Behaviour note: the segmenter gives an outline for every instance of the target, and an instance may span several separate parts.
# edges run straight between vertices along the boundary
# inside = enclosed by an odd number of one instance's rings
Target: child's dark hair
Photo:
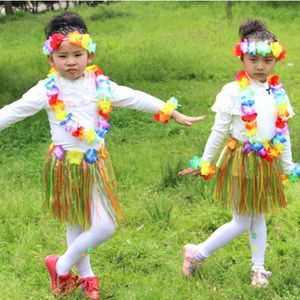
[[[247,39],[247,40],[251,39],[264,40],[271,40],[276,43],[277,39],[275,35],[269,31],[267,29],[266,25],[262,22],[258,20],[254,19],[248,19],[240,25],[239,30],[239,35],[241,40]]]
[[[53,17],[46,26],[45,29],[45,34],[48,39],[52,34],[56,33],[60,33],[65,35],[72,32],[76,31],[82,34],[88,33],[87,27],[85,23],[81,17],[76,13],[72,12],[66,12],[59,15]]]

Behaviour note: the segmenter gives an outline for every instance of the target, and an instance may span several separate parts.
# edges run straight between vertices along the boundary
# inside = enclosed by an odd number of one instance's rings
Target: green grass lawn
[[[233,2],[233,17],[231,21],[226,19],[226,2],[122,2],[89,8],[83,5],[75,9],[86,21],[91,35],[98,44],[95,60],[115,82],[141,90],[163,99],[175,96],[180,100],[180,111],[192,115],[206,114],[206,121],[189,128],[171,122],[167,125],[155,124],[151,115],[125,109],[115,109],[111,117],[112,129],[107,138],[107,146],[111,155],[120,187],[122,210],[126,217],[114,236],[91,254],[94,272],[100,277],[101,299],[132,300],[235,299],[300,299],[300,249],[299,230],[300,220],[299,183],[288,189],[288,208],[267,218],[269,234],[265,266],[273,272],[270,285],[264,289],[253,289],[250,285],[251,258],[247,233],[218,251],[207,261],[193,279],[187,281],[181,276],[182,248],[186,242],[198,243],[205,239],[218,227],[231,219],[231,213],[211,203],[208,184],[199,178],[180,178],[175,174],[187,164],[192,155],[201,154],[215,117],[210,110],[216,95],[225,83],[233,80],[236,71],[242,68],[239,60],[232,57],[232,48],[238,40],[238,25],[247,17],[263,19],[287,49],[287,58],[275,67],[288,92],[296,114],[300,111],[298,96],[300,92],[299,54],[300,2]],[[64,226],[54,221],[42,207],[42,170],[50,137],[45,111],[0,132],[0,300],[39,299],[51,299],[48,276],[44,264],[44,257],[53,253],[62,254],[66,248]],[[54,12],[35,15],[20,13],[14,17],[0,17],[0,107],[17,99],[48,72],[48,63],[41,53],[44,26]],[[290,123],[294,161],[300,161],[300,123],[297,116]],[[80,291],[66,299],[81,299]]]

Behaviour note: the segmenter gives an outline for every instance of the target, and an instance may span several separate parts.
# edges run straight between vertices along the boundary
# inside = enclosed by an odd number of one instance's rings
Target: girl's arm
[[[111,99],[113,106],[125,108],[129,108],[134,109],[141,111],[150,113],[155,114],[161,110],[166,103],[163,101],[146,93],[123,86],[120,86],[115,83],[110,81],[112,92],[112,99]],[[190,117],[180,113],[175,110],[172,114],[172,118],[180,124],[190,126],[194,122],[198,122],[203,120],[205,116],[194,117]]]
[[[227,133],[228,129],[229,126],[232,121],[232,115],[222,112],[216,112],[215,122],[212,128],[212,131],[206,143],[204,151],[202,158],[202,162],[203,161],[211,162],[214,158],[224,139]],[[179,175],[183,175],[182,176],[191,174],[195,175],[199,175],[200,174],[200,170],[194,170],[194,169],[190,167],[186,169],[179,172]]]
[[[41,81],[22,96],[22,98],[8,105],[7,105],[0,109],[0,131],[19,121],[20,121],[38,112],[46,107],[46,101],[45,97],[46,93],[44,89],[44,85]]]
[[[285,134],[286,141],[284,144],[283,150],[280,157],[284,174],[290,174],[293,168],[294,168],[294,164],[292,160],[292,155],[290,137],[288,132],[287,134]]]

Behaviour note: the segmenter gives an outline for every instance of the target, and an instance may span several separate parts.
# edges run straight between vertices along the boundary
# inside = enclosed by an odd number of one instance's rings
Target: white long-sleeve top
[[[202,156],[202,160],[211,162],[214,158],[223,141],[229,129],[231,136],[242,142],[249,140],[246,134],[245,123],[242,119],[241,104],[241,100],[239,96],[239,88],[238,83],[235,81],[226,84],[216,98],[214,105],[212,106],[212,110],[216,113],[215,120],[211,133],[205,146],[204,152]],[[269,87],[267,82],[263,83],[250,79],[252,89],[254,90],[254,96],[255,102],[254,107],[257,113],[257,135],[262,139],[270,140],[274,136],[276,127],[275,124],[277,117],[277,112],[273,95],[267,91]],[[284,172],[288,174],[294,167],[292,160],[291,146],[289,132],[284,135],[287,140],[284,144],[284,149],[280,157]],[[288,99],[288,110],[291,118],[294,116],[294,112]]]
[[[47,113],[51,132],[52,140],[55,145],[62,145],[65,150],[70,150],[75,149],[84,152],[88,149],[93,148],[99,150],[104,143],[104,140],[88,144],[77,137],[74,137],[61,126],[55,116],[55,112],[50,107],[48,100],[49,98],[46,93],[45,83],[45,79],[40,81],[28,91],[18,100],[0,109],[0,131],[15,123],[35,114],[41,110],[45,109]],[[62,77],[58,74],[55,75],[55,82],[59,89],[59,98],[64,102],[65,110],[72,113],[77,122],[83,126],[87,130],[94,128],[98,118],[96,92],[94,75],[90,72],[85,72],[83,77],[76,80],[69,80]],[[132,89],[124,86],[120,86],[110,80],[112,93],[111,100],[113,106],[117,107],[132,108],[137,110],[154,114],[162,108],[165,103],[154,97],[143,92]]]

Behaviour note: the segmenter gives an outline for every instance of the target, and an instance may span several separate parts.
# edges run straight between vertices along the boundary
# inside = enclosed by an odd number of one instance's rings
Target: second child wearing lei
[[[56,296],[69,295],[77,286],[81,287],[85,297],[97,300],[99,296],[98,279],[91,268],[89,252],[111,237],[121,216],[116,191],[116,183],[111,163],[103,141],[110,128],[108,118],[113,106],[129,108],[154,114],[155,121],[166,123],[171,116],[179,124],[188,125],[203,120],[203,117],[188,117],[176,111],[177,101],[174,97],[166,103],[148,94],[124,86],[120,86],[110,80],[97,65],[87,66],[93,59],[96,47],[89,35],[85,23],[78,14],[67,12],[52,18],[45,29],[46,39],[43,50],[52,68],[47,79],[42,80],[16,101],[0,109],[0,131],[21,120],[45,109],[47,113],[51,131],[52,141],[44,171],[46,204],[56,219],[67,224],[67,240],[68,248],[63,255],[51,255],[46,258],[46,266],[49,273],[52,293]],[[73,266],[77,267],[79,278],[72,273]]]
[[[267,235],[265,214],[286,206],[286,200],[283,190],[283,173],[292,179],[300,173],[292,161],[291,146],[287,122],[294,114],[288,97],[278,77],[272,73],[276,63],[285,58],[285,49],[277,41],[275,35],[268,31],[263,23],[257,20],[248,20],[240,26],[239,32],[241,40],[234,49],[235,56],[239,57],[245,69],[236,74],[236,80],[225,85],[218,95],[212,109],[216,114],[215,120],[202,157],[194,157],[190,162],[190,167],[180,172],[179,175],[200,174],[207,179],[214,178],[214,200],[233,210],[233,217],[232,221],[221,226],[205,241],[199,244],[187,244],[184,248],[183,274],[189,278],[198,266],[215,251],[243,233],[248,231],[252,256],[252,286],[266,286],[271,272],[265,270],[264,263]],[[230,136],[215,167],[211,163],[222,144],[229,128]]]

